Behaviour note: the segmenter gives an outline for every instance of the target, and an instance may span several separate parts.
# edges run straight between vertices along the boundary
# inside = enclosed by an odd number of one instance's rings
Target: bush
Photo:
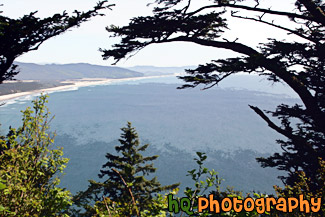
[[[29,107],[24,111],[22,111],[23,117],[22,119],[23,123],[18,129],[10,128],[8,135],[0,137],[0,215],[9,216],[62,216],[61,211],[67,208],[71,203],[71,199],[70,192],[58,187],[60,180],[58,175],[62,173],[68,160],[62,157],[63,153],[61,148],[53,149],[53,136],[49,131],[49,124],[51,120],[48,109],[45,105],[47,102],[47,96],[42,96],[33,101],[33,110]]]

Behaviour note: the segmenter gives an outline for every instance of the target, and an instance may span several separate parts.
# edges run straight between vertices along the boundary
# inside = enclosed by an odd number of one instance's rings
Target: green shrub
[[[18,129],[10,128],[8,135],[1,137],[0,142],[0,215],[11,216],[64,216],[60,212],[68,207],[71,203],[71,199],[70,192],[58,187],[60,180],[58,176],[62,173],[68,160],[62,157],[63,153],[61,148],[57,149],[53,148],[53,135],[49,131],[49,124],[50,120],[48,109],[45,105],[48,97],[43,95],[33,101],[33,110],[29,107],[24,111],[22,111],[23,117],[22,119],[23,123]]]

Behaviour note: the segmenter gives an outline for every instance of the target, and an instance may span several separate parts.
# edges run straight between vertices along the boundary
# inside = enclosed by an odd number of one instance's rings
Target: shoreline
[[[120,79],[104,78],[85,78],[73,80],[66,80],[59,82],[64,85],[61,85],[56,87],[41,89],[10,94],[2,95],[0,97],[0,103],[1,103],[21,97],[31,95],[51,92],[62,91],[74,88],[87,87],[85,86],[102,85],[111,84],[117,82],[129,81],[144,80],[142,79],[158,78],[176,76],[179,74],[170,74],[168,75],[146,76],[140,77],[118,78]],[[68,83],[67,86],[63,84]],[[26,82],[23,79],[22,82]],[[16,82],[20,82],[22,81],[18,81]]]

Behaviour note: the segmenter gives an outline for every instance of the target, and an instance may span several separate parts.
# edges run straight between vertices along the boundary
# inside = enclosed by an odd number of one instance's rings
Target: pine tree
[[[139,152],[144,152],[150,144],[140,145],[139,137],[134,127],[132,127],[130,122],[128,122],[127,127],[121,128],[122,132],[120,140],[119,138],[120,145],[115,147],[115,149],[120,155],[115,155],[111,153],[106,153],[107,162],[103,165],[99,175],[100,178],[108,178],[103,182],[98,182],[90,181],[90,185],[87,191],[80,193],[75,201],[77,205],[84,203],[83,207],[86,208],[87,216],[93,211],[89,211],[91,200],[102,200],[103,198],[107,198],[115,204],[121,216],[139,216],[143,213],[150,213],[150,216],[154,216],[158,215],[161,209],[155,206],[156,195],[160,192],[170,190],[176,188],[180,184],[175,184],[166,186],[162,186],[159,182],[156,177],[149,178],[156,170],[153,165],[152,161],[157,160],[158,155],[145,157]]]

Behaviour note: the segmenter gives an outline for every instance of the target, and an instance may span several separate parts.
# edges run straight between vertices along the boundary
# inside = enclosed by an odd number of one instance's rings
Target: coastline
[[[77,88],[89,86],[102,85],[104,85],[126,81],[133,81],[146,79],[155,78],[169,77],[179,75],[177,74],[169,74],[167,75],[150,76],[136,77],[122,78],[118,79],[106,78],[85,78],[73,80],[66,80],[59,83],[63,84],[63,85],[55,87],[42,89],[35,90],[22,92],[3,95],[0,96],[0,103],[1,103],[21,97],[25,96],[38,94],[45,93],[61,91]],[[68,85],[64,85],[65,83],[68,83]]]

